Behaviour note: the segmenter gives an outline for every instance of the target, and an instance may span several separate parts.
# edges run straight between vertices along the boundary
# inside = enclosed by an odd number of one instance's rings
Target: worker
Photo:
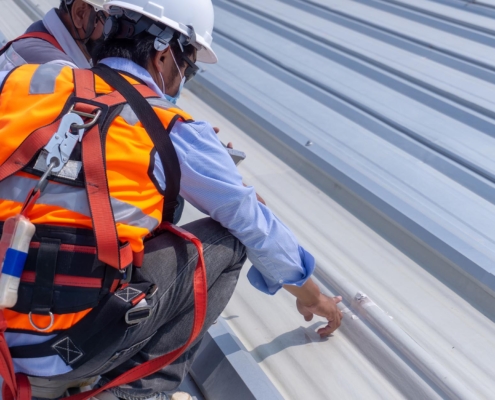
[[[22,374],[62,383],[101,375],[97,388],[87,394],[97,399],[164,399],[176,390],[189,369],[205,332],[219,316],[232,295],[247,255],[252,264],[247,277],[254,287],[270,296],[284,288],[296,297],[296,307],[307,321],[317,314],[328,321],[317,333],[326,337],[339,327],[342,315],[337,306],[341,297],[326,297],[311,278],[316,263],[312,255],[299,245],[293,234],[256,196],[254,188],[243,186],[241,176],[209,123],[195,119],[174,105],[185,83],[199,71],[196,62],[214,63],[218,60],[212,48],[213,14],[212,0],[158,0],[143,6],[142,0],[109,0],[103,5],[108,15],[104,29],[105,40],[92,56],[96,66],[91,71],[51,65],[26,65],[0,77],[2,81],[0,101],[0,222],[22,214],[36,226],[20,281],[17,303],[3,312],[7,325],[6,337],[18,377],[16,382],[6,381],[6,385],[21,394],[28,390]],[[171,224],[178,192],[195,207],[210,216],[177,228]]]
[[[102,9],[103,0],[61,0],[59,8],[53,8],[40,20],[32,24],[24,34],[10,42],[0,51],[0,71],[6,71],[23,64],[42,64],[55,61],[76,68],[91,68],[91,53],[101,38],[106,17]]]

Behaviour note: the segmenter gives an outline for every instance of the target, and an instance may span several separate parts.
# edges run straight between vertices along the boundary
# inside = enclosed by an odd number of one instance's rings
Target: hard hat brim
[[[104,3],[104,10],[109,11],[110,6],[114,6],[134,11],[147,17],[154,21],[159,22],[168,26],[175,30],[187,35],[189,33],[183,29],[180,24],[164,16],[157,18],[157,16],[147,11],[142,7],[128,3],[124,1],[115,0],[111,0]],[[210,64],[215,63],[219,60],[211,47],[202,37],[198,37],[198,42],[202,47],[197,54],[197,61]]]
[[[202,49],[197,52],[197,61],[204,63],[213,64],[218,62],[218,59],[216,55],[212,49],[203,45]]]

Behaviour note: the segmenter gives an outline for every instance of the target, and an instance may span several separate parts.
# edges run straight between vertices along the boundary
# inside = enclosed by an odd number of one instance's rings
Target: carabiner
[[[53,162],[58,161],[52,171],[56,173],[61,171],[67,162],[77,142],[81,140],[84,134],[84,129],[78,129],[78,133],[76,135],[72,133],[74,125],[80,125],[84,122],[79,115],[72,113],[68,113],[62,117],[58,130],[52,137],[44,149],[48,152],[46,160],[47,166]]]

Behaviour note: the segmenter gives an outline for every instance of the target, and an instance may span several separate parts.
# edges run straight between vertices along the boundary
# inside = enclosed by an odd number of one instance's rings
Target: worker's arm
[[[297,298],[296,303],[298,311],[303,315],[306,321],[312,320],[314,314],[326,318],[328,323],[325,327],[321,328],[317,331],[322,337],[326,337],[336,330],[340,325],[342,317],[342,314],[336,305],[343,299],[339,296],[331,298],[321,293],[319,288],[310,277],[301,287],[290,285],[284,285],[284,288]]]

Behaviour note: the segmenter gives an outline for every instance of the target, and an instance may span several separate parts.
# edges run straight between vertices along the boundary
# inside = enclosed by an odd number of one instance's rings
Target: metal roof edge
[[[252,357],[225,321],[220,317],[216,324],[212,325],[205,335],[197,356],[190,371],[192,377],[206,398],[218,400],[283,400],[282,396]]]

